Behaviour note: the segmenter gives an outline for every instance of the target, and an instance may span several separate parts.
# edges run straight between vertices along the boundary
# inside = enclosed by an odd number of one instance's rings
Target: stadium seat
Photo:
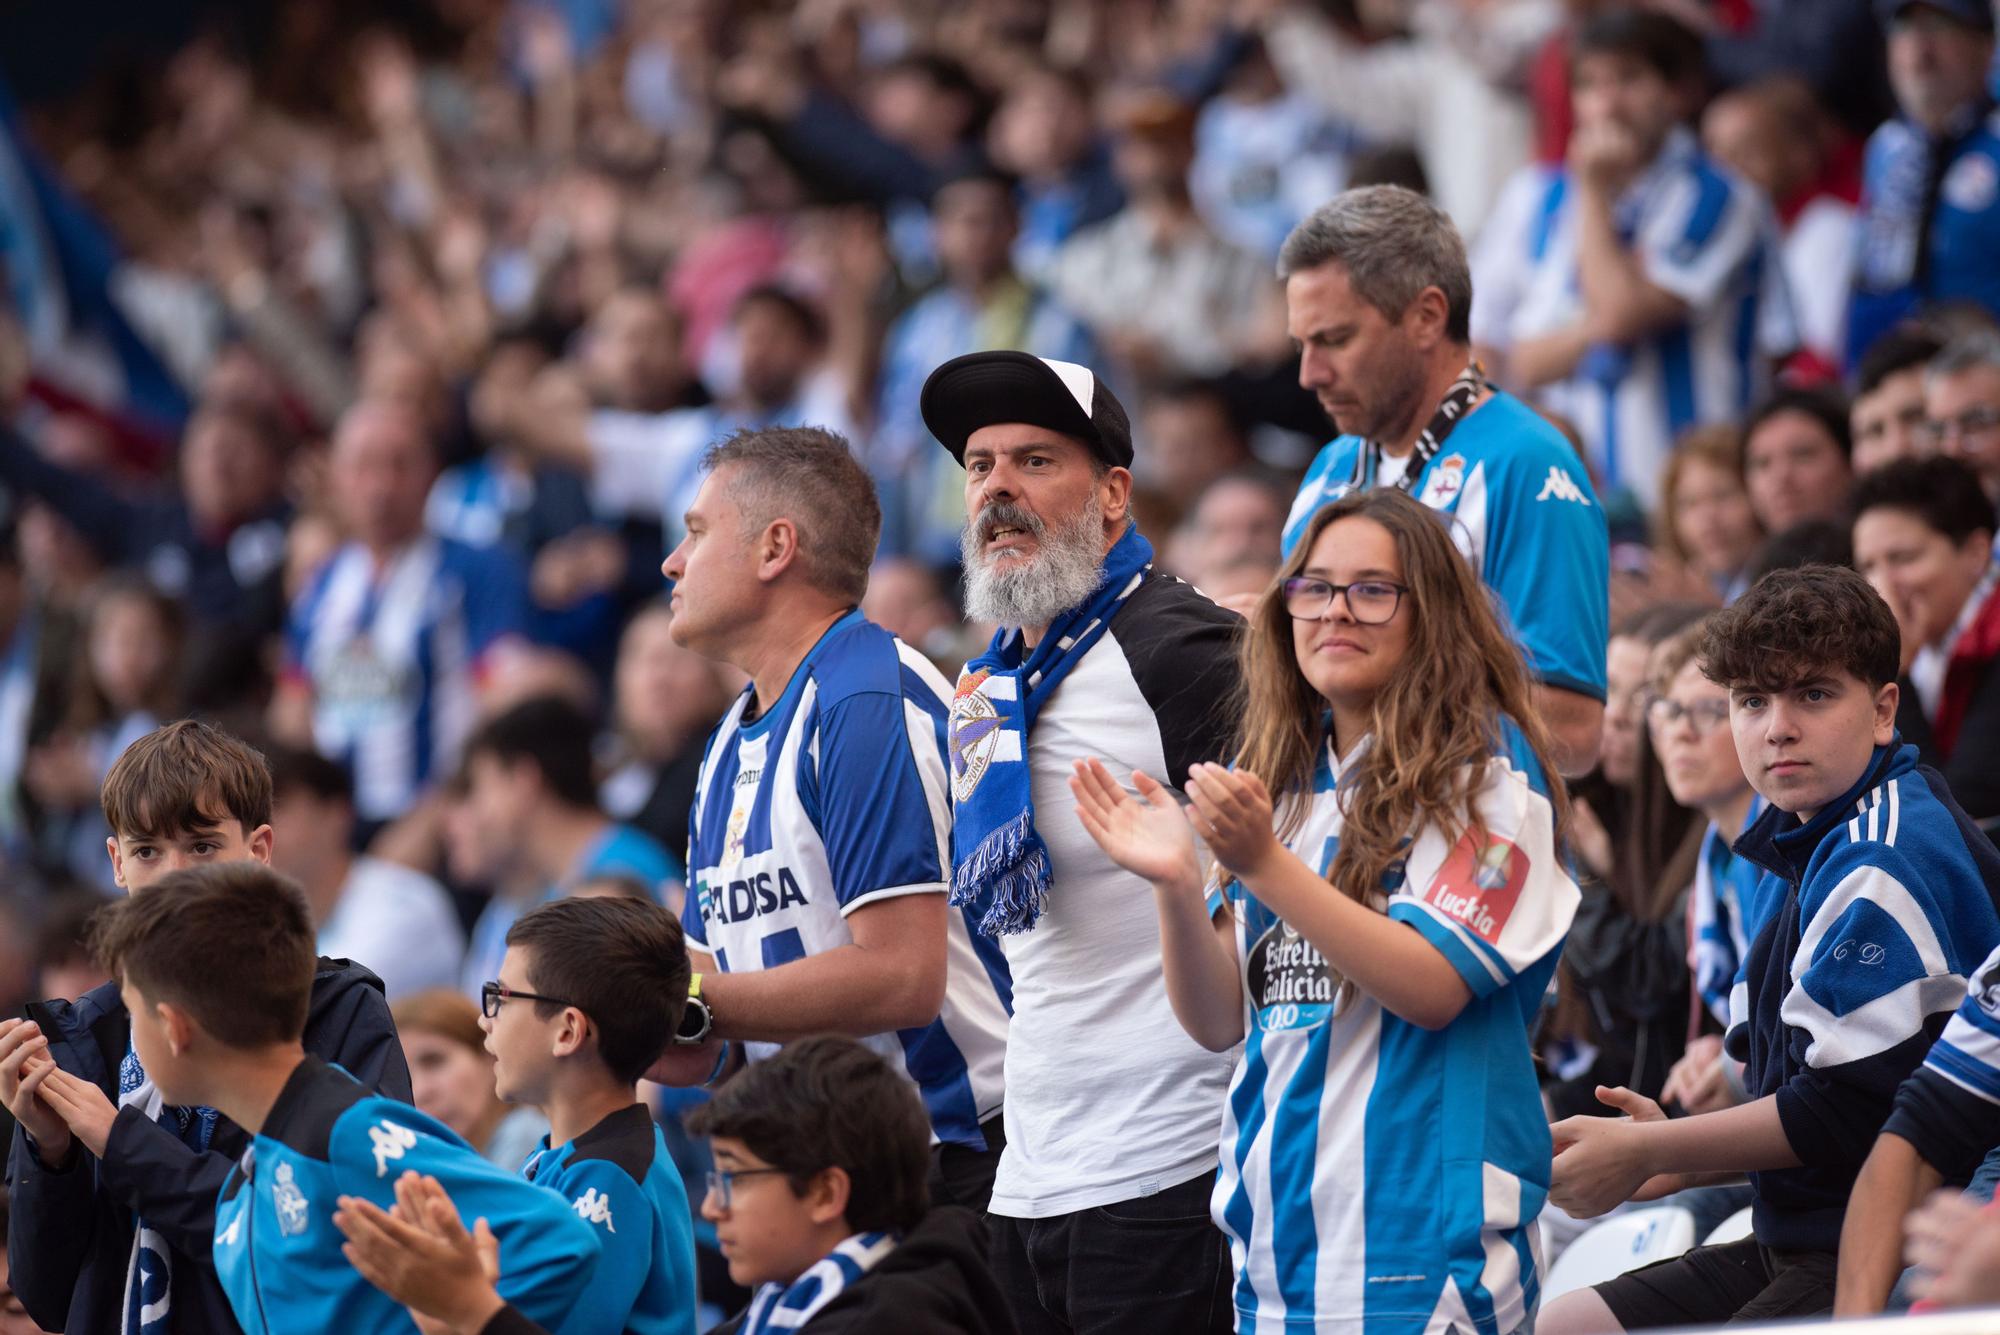
[[[1702,1245],[1710,1246],[1743,1240],[1752,1236],[1752,1208],[1747,1206],[1718,1224],[1703,1241]]]
[[[1586,1231],[1568,1247],[1554,1265],[1541,1289],[1544,1304],[1566,1293],[1595,1285],[1647,1264],[1680,1255],[1695,1243],[1694,1217],[1684,1208],[1667,1206],[1637,1210],[1612,1217]]]

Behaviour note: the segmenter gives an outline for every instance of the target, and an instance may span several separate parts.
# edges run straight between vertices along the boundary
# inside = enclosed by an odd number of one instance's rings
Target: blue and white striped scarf
[[[952,906],[981,905],[979,931],[990,937],[1032,930],[1044,908],[1052,877],[1047,848],[1035,828],[1027,739],[1040,706],[1104,633],[1112,616],[1141,583],[1152,563],[1153,549],[1135,526],[1129,526],[1107,555],[1098,589],[1086,602],[1057,618],[1023,660],[1019,630],[1001,627],[985,653],[966,664],[958,680],[950,713],[950,761],[954,805]]]
[[[167,1335],[170,1326],[171,1262],[169,1249],[163,1237],[141,1218],[135,1220],[133,1248],[129,1263],[119,1335]],[[164,1106],[161,1094],[146,1075],[134,1050],[128,1049],[119,1067],[119,1107],[136,1106],[147,1116],[176,1133],[180,1140],[199,1153],[207,1151],[218,1115],[215,1109],[202,1107],[188,1108]]]
[[[769,1282],[759,1287],[746,1309],[738,1335],[765,1335],[769,1332],[793,1330],[801,1327],[894,1250],[900,1238],[894,1233],[878,1231],[852,1235],[837,1245],[829,1255],[810,1267],[787,1286]]]

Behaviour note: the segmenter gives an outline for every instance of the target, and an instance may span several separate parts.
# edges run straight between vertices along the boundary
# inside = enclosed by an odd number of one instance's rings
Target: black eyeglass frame
[[[576,1004],[562,999],[508,988],[497,980],[488,980],[482,984],[480,991],[481,1012],[485,1018],[494,1019],[498,1017],[501,1003],[506,1000],[515,999],[538,1001],[554,1005],[567,1007]]]
[[[707,1190],[716,1197],[718,1205],[725,1210],[733,1208],[733,1182],[735,1178],[765,1175],[790,1175],[787,1169],[774,1167],[740,1169],[709,1169],[705,1175]]]
[[[1368,579],[1339,584],[1309,576],[1292,576],[1280,582],[1280,594],[1288,615],[1295,620],[1319,621],[1325,618],[1337,596],[1346,600],[1349,614],[1358,625],[1384,625],[1392,621],[1400,610],[1401,600],[1411,592],[1410,586],[1385,580]],[[1387,615],[1378,620],[1370,620],[1360,615],[1350,591],[1358,587],[1374,587],[1392,590],[1395,596]],[[1312,615],[1302,615],[1292,609],[1293,593],[1302,591],[1306,585],[1316,585],[1328,591],[1323,605]]]

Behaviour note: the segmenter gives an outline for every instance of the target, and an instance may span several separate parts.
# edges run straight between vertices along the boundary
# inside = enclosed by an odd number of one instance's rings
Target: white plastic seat
[[[1544,1305],[1566,1293],[1593,1286],[1640,1267],[1686,1253],[1695,1243],[1695,1224],[1692,1214],[1682,1207],[1664,1206],[1631,1211],[1613,1216],[1578,1236],[1562,1253],[1549,1272],[1541,1290]]]
[[[1752,1236],[1753,1229],[1752,1208],[1746,1206],[1719,1224],[1702,1242],[1705,1247],[1744,1240]]]

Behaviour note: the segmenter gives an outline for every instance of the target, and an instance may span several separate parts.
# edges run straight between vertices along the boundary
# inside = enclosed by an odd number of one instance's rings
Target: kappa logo
[[[276,1167],[273,1198],[281,1233],[286,1236],[295,1236],[305,1232],[308,1220],[309,1201],[295,1183],[293,1166],[286,1161]]]
[[[586,1223],[603,1225],[608,1232],[615,1233],[609,1197],[591,1188],[573,1202],[573,1209]]]
[[[1592,502],[1565,470],[1556,465],[1551,465],[1543,485],[1536,498],[1539,503],[1553,499],[1578,503],[1588,507]]]
[[[377,1167],[378,1178],[386,1176],[389,1161],[402,1159],[407,1151],[416,1145],[416,1133],[410,1129],[385,1119],[368,1130]]]
[[[217,1235],[217,1245],[226,1246],[233,1246],[239,1241],[243,1216],[239,1213],[221,1233]]]

